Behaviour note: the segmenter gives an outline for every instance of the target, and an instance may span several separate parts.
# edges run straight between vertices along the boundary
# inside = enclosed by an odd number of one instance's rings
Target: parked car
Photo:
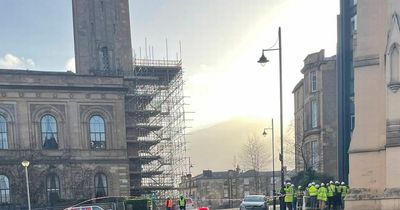
[[[268,210],[268,206],[267,199],[264,195],[247,195],[242,201],[240,205],[240,210]]]
[[[65,210],[104,210],[104,209],[98,206],[81,206],[79,207],[72,207],[64,209]]]

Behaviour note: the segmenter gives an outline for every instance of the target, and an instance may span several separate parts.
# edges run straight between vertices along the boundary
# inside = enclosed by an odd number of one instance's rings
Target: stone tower
[[[72,0],[73,10],[74,39],[75,49],[75,54],[76,70],[77,74],[88,75],[119,75],[126,74],[132,70],[132,55],[130,29],[129,5],[128,0]]]

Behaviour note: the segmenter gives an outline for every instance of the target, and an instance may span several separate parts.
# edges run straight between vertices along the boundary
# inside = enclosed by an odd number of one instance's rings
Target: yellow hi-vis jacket
[[[322,186],[318,189],[318,192],[317,199],[321,201],[325,201],[326,203],[327,199],[327,191],[326,187]]]
[[[290,203],[293,202],[293,198],[294,192],[293,187],[289,186],[288,186],[284,188],[285,193],[285,197],[284,200],[286,203]]]
[[[317,188],[313,185],[309,187],[309,195],[312,196],[317,196],[317,192],[318,192]]]
[[[342,198],[346,197],[347,194],[349,189],[348,188],[348,187],[344,185],[340,186],[342,187],[342,191],[341,196]]]
[[[329,197],[333,197],[336,193],[336,186],[334,184],[330,184],[328,187],[328,192],[327,196]]]

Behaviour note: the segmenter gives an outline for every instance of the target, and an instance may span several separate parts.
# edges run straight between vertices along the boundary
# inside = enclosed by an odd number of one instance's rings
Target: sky
[[[147,44],[154,47],[154,57],[162,59],[166,57],[166,45],[168,45],[168,59],[182,58],[185,84],[186,107],[189,131],[207,127],[235,117],[264,118],[267,122],[271,118],[279,119],[279,79],[278,52],[270,52],[266,54],[270,62],[263,68],[256,62],[261,54],[261,49],[272,47],[278,38],[278,26],[282,27],[283,93],[283,110],[285,124],[293,118],[293,96],[291,92],[296,84],[302,77],[300,72],[304,59],[308,54],[325,49],[326,57],[336,54],[337,18],[339,11],[339,0],[130,0],[130,7],[132,46],[135,53],[139,58],[139,48],[144,49],[146,39]],[[74,69],[74,55],[71,0],[0,0],[0,68],[12,68],[51,71],[63,71]],[[181,43],[181,55],[179,43]]]

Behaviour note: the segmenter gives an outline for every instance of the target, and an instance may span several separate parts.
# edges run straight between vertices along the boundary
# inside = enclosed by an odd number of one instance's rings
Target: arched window
[[[391,81],[399,81],[399,50],[397,46],[394,46],[392,52],[390,56],[391,76]]]
[[[95,196],[98,197],[103,197],[108,195],[107,177],[103,174],[101,173],[97,173],[95,176]]]
[[[103,149],[106,147],[105,136],[105,124],[104,120],[101,116],[95,115],[90,118],[90,124],[89,128],[90,138],[91,148],[94,149]]]
[[[10,203],[10,194],[9,181],[8,177],[4,175],[0,175],[0,204],[9,203]]]
[[[55,118],[53,116],[49,115],[44,115],[41,119],[40,123],[41,125],[41,135],[43,147],[45,149],[58,149],[58,139],[57,126],[57,122]]]
[[[46,180],[47,186],[47,195],[48,201],[51,206],[54,206],[55,203],[57,203],[60,197],[60,186],[59,179],[57,175],[53,173],[52,173],[47,176],[47,182]]]
[[[2,116],[0,114],[0,149],[8,149],[8,138],[7,123],[6,119]]]

